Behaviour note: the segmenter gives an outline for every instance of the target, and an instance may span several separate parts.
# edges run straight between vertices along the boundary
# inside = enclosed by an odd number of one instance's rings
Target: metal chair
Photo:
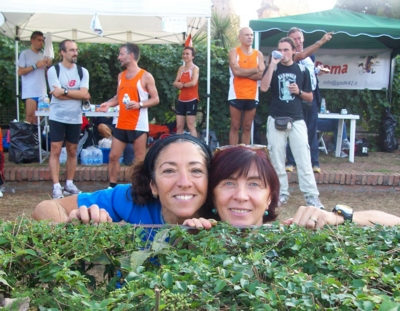
[[[325,144],[324,137],[324,132],[318,131],[317,130],[318,142],[318,149],[324,152],[326,153],[324,154],[328,154],[328,151]]]

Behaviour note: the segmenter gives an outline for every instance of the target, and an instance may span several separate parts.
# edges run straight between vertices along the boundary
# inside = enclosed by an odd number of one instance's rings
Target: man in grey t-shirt
[[[63,198],[63,194],[71,194],[75,195],[81,192],[73,183],[77,160],[76,153],[81,130],[82,118],[82,111],[81,104],[83,99],[87,100],[90,99],[89,88],[89,74],[87,70],[82,67],[82,80],[79,74],[77,64],[76,66],[78,51],[77,46],[75,42],[71,40],[65,40],[60,43],[59,48],[63,61],[58,64],[59,68],[59,74],[54,66],[48,70],[48,83],[52,95],[49,120],[51,143],[51,152],[49,162],[50,169],[53,182],[53,199]],[[66,184],[63,190],[59,181],[59,158],[64,140],[66,141],[67,158],[66,167]]]
[[[25,103],[25,111],[26,115],[25,120],[33,124],[36,124],[35,112],[37,108],[39,97],[44,97],[47,93],[45,74],[46,67],[50,66],[52,62],[51,59],[46,59],[41,51],[44,43],[44,36],[42,32],[38,31],[34,31],[31,36],[31,48],[20,53],[18,64],[18,75],[21,76],[22,88],[22,98]]]

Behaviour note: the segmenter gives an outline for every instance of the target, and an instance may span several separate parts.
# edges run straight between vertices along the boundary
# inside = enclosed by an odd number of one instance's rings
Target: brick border
[[[383,186],[400,187],[400,173],[389,174],[372,172],[357,172],[353,171],[349,172],[323,170],[320,174],[315,173],[315,178],[318,185],[328,184],[333,185],[371,186]],[[34,167],[23,166],[19,167],[5,167],[4,172],[5,181],[15,181],[19,182],[26,181],[51,181],[50,171],[48,167]],[[93,181],[99,182],[108,181],[108,165],[92,166],[86,166],[78,165],[75,173],[74,180],[78,182]],[[129,182],[129,167],[121,165],[118,182]],[[297,172],[288,173],[288,179],[289,183],[298,183],[298,179]],[[65,181],[65,167],[61,167],[60,172],[60,181]]]

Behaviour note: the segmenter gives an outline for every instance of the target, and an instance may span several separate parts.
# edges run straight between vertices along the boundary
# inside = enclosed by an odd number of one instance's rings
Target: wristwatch
[[[62,87],[63,90],[64,88],[64,95],[67,95],[68,93],[68,89],[66,87]]]
[[[321,46],[321,45],[319,40],[314,43],[320,46]]]
[[[139,104],[140,108],[144,107],[143,106],[143,103],[141,101]]]
[[[37,65],[35,64],[32,65],[33,70],[37,69]]]
[[[349,206],[341,204],[337,204],[332,211],[333,212],[343,217],[345,221],[349,221],[352,222],[353,220],[353,208],[352,210]]]
[[[300,88],[298,96],[301,96],[303,92]]]

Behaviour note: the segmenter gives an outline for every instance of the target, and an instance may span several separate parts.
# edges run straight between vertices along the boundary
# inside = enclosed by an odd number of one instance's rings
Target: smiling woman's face
[[[178,224],[182,223],[186,219],[196,217],[196,213],[204,203],[206,199],[208,182],[208,171],[205,157],[200,147],[190,142],[176,142],[169,145],[160,153],[154,167],[155,172],[154,177],[155,181],[150,182],[153,195],[158,195],[162,206],[162,213],[165,221],[169,223]]]
[[[269,205],[270,201],[270,192],[267,186],[259,176],[256,165],[253,162],[247,175],[248,176],[237,176],[237,174],[221,181],[214,190],[213,194],[214,196],[213,201],[215,206],[222,221],[228,222],[232,225],[262,225],[263,221],[263,216]]]

